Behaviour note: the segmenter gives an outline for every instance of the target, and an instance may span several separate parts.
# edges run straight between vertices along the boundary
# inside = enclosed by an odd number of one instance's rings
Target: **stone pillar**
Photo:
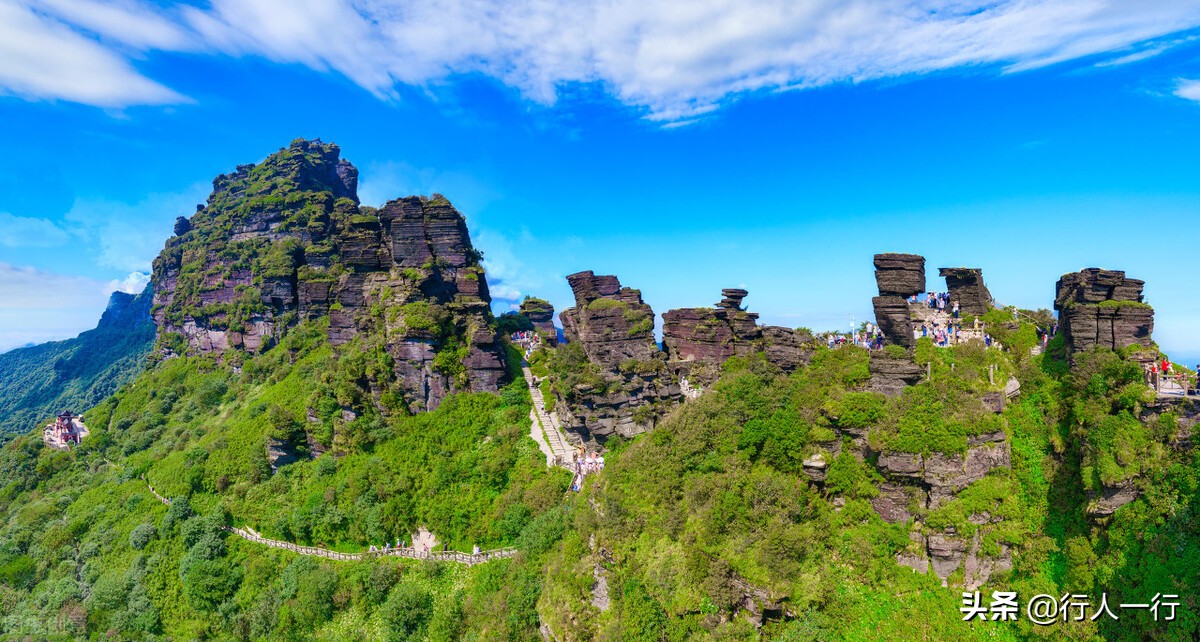
[[[925,260],[922,256],[910,254],[885,253],[874,255],[875,275],[880,295],[872,299],[877,325],[889,342],[911,348],[915,343],[907,299],[916,294],[925,291]]]
[[[982,276],[982,270],[978,268],[940,268],[939,276],[946,278],[947,288],[951,300],[959,303],[962,313],[977,316],[986,313],[991,304],[992,298],[984,283]]]

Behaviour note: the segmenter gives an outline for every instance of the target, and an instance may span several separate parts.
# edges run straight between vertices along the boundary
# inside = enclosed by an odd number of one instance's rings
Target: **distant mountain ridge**
[[[152,292],[149,286],[138,295],[115,291],[96,328],[84,332],[75,338],[15,349],[0,355],[0,440],[32,430],[37,422],[62,409],[81,412],[108,397],[142,370],[145,356],[152,348],[155,338],[155,328],[150,316]]]

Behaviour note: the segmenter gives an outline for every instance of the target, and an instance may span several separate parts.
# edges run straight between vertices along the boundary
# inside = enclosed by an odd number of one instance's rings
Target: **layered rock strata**
[[[741,301],[748,293],[743,289],[725,289],[723,293],[724,299],[714,308],[686,308],[670,310],[663,315],[663,346],[671,361],[704,361],[719,364],[732,356],[749,354],[755,350],[763,335],[762,330],[757,324],[758,314],[747,312],[741,307]]]
[[[538,298],[528,297],[521,304],[519,310],[533,325],[545,344],[552,346],[557,345],[557,330],[553,322],[554,314],[554,308],[548,301]]]
[[[992,297],[983,281],[982,270],[978,268],[939,268],[939,276],[946,279],[947,291],[952,302],[957,302],[962,313],[978,316],[985,314],[991,305]]]
[[[678,382],[666,367],[666,354],[659,350],[653,334],[654,311],[643,301],[639,290],[622,286],[617,277],[585,271],[567,276],[577,304],[560,314],[565,340],[579,347],[587,361],[587,369],[596,376],[576,384],[558,399],[555,408],[563,427],[585,442],[602,442],[613,434],[632,436],[652,428],[657,419],[683,398]]]
[[[925,262],[922,256],[910,254],[886,253],[874,255],[875,274],[879,295],[872,300],[877,324],[883,334],[890,343],[911,348],[915,343],[907,298],[925,291]]]
[[[872,499],[872,505],[883,519],[891,523],[904,522],[914,518],[914,511],[922,512],[935,510],[955,500],[958,493],[985,477],[993,469],[1011,467],[1011,456],[1009,443],[1003,430],[970,437],[964,454],[880,452],[875,467],[885,477],[878,496]],[[981,535],[1001,521],[996,517],[985,512],[968,516],[968,521],[977,528],[969,538],[950,527],[943,529],[918,528],[909,533],[913,544],[908,550],[897,555],[897,561],[922,572],[930,569],[944,581],[961,566],[964,570],[964,585],[970,590],[984,583],[993,572],[1012,568],[1011,551],[1003,545],[998,556],[984,556],[981,550]]]
[[[925,369],[908,358],[894,357],[881,350],[870,354],[869,370],[871,377],[868,386],[870,390],[890,396],[897,396],[901,394],[905,387],[915,385],[921,381],[925,374]]]
[[[154,316],[160,335],[181,336],[184,349],[196,353],[257,352],[269,346],[284,329],[303,319],[329,318],[328,337],[334,345],[346,343],[361,334],[381,336],[395,363],[390,384],[398,388],[411,412],[435,408],[450,391],[496,391],[505,375],[505,353],[495,331],[485,275],[461,214],[443,196],[398,198],[378,209],[360,206],[356,192],[358,172],[332,143],[298,140],[258,165],[244,165],[214,180],[212,193],[190,220],[176,221],[176,232],[153,264]]]
[[[780,326],[757,326],[758,314],[745,311],[741,303],[748,293],[745,289],[723,289],[721,301],[713,308],[686,308],[671,310],[663,315],[663,347],[674,371],[681,376],[687,376],[693,383],[708,384],[715,378],[721,364],[732,356],[746,356],[756,352],[763,352],[768,360],[788,373],[808,361],[812,352],[810,335],[798,336],[795,330]]]
[[[1128,278],[1123,271],[1089,268],[1079,272],[1066,274],[1057,282],[1054,308],[1059,312],[1059,326],[1071,351],[1075,353],[1086,351],[1097,346],[1115,351],[1135,344],[1152,347],[1153,309],[1143,301],[1144,281]]]

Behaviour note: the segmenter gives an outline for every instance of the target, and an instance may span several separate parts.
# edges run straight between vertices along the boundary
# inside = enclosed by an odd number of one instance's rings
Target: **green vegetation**
[[[897,564],[897,556],[926,555],[925,543],[950,534],[975,544],[983,561],[1007,560],[979,590],[1012,590],[1021,595],[1108,592],[1110,603],[1146,601],[1156,593],[1191,595],[1200,587],[1200,457],[1184,438],[1197,410],[1185,404],[1163,406],[1147,388],[1133,354],[1092,351],[1069,359],[1060,337],[1033,357],[1040,312],[989,311],[983,321],[1007,350],[987,350],[976,341],[944,349],[923,338],[911,351],[815,347],[809,364],[785,375],[758,354],[728,359],[702,396],[681,405],[642,403],[631,418],[655,430],[632,439],[610,438],[605,471],[588,477],[580,494],[567,492],[571,473],[547,466],[530,435],[530,394],[519,372],[520,352],[507,346],[510,384],[495,393],[464,393],[470,326],[455,319],[453,305],[411,300],[380,286],[369,327],[336,349],[327,339],[328,319],[288,325],[263,353],[221,358],[187,355],[183,336],[164,331],[145,370],[85,411],[92,433],[80,447],[64,452],[46,449],[34,424],[0,450],[0,639],[541,640],[543,624],[560,640],[871,640],[1194,639],[1200,632],[1200,613],[1184,607],[1169,626],[1139,614],[1039,628],[1027,621],[963,623],[959,610],[964,569],[942,580]],[[662,359],[628,359],[608,376],[574,343],[529,355],[549,409],[637,385],[637,377],[672,376]],[[248,527],[270,538],[356,553],[430,529],[451,549],[517,547],[518,556],[470,567],[389,559],[344,562],[308,557],[242,540],[224,527]],[[284,224],[312,226],[351,210],[345,199],[310,202],[252,168],[226,182],[248,190],[250,204],[215,195],[208,216],[253,214],[299,202],[305,212]],[[415,333],[434,344],[433,370],[450,378],[456,390],[430,412],[410,414],[388,339]],[[229,242],[227,272],[189,275],[189,296],[220,290],[241,269],[267,280],[287,274],[296,245]],[[967,470],[961,456],[986,451],[1009,460],[933,501],[882,464],[883,458],[942,463],[951,476]],[[238,283],[231,303],[197,306],[194,299],[164,314],[200,314],[233,330],[262,312],[264,283]],[[871,390],[871,359],[913,360],[929,377],[891,397]],[[595,309],[619,309],[639,333],[650,317],[608,298]],[[194,230],[176,246],[187,261],[210,249]],[[888,524],[876,509],[881,501],[896,502],[912,516]],[[774,604],[760,629],[745,610],[746,601]],[[1138,496],[1115,512],[1098,510],[1119,489]],[[997,407],[1010,376],[1021,382],[1021,395]],[[501,316],[500,330],[524,329],[527,316]],[[607,589],[607,609],[597,606],[598,577]],[[307,158],[288,152],[283,159],[302,168]],[[147,484],[172,500],[169,507],[150,494]]]
[[[602,297],[594,300],[588,304],[588,310],[597,311],[615,309],[621,309],[629,307],[625,302],[609,298]]]
[[[82,446],[68,453],[45,450],[37,433],[15,439],[0,452],[0,512],[14,516],[0,527],[0,637],[72,637],[112,633],[129,639],[155,636],[268,638],[457,639],[470,630],[486,639],[536,640],[536,605],[542,556],[562,534],[566,518],[560,503],[570,475],[547,468],[528,434],[529,396],[521,380],[499,394],[462,394],[449,397],[435,411],[415,416],[381,415],[359,383],[380,357],[356,343],[335,354],[319,326],[300,325],[274,348],[245,362],[239,375],[209,358],[186,357],[162,361],[84,416],[94,432]],[[429,528],[455,550],[519,546],[523,556],[471,568],[398,561],[333,562],[308,558],[246,542],[221,530],[224,524],[247,525],[268,536],[350,552],[408,537],[421,525]],[[265,449],[272,439],[301,454],[300,461],[271,472]],[[151,497],[140,476],[175,502],[168,508]],[[312,460],[303,456],[310,444],[334,450]]]
[[[155,328],[149,317],[152,293],[149,287],[135,298],[122,294],[114,294],[115,305],[108,309],[97,328],[81,333],[77,338],[18,349],[0,354],[0,444],[15,435],[33,430],[62,410],[79,413],[103,400],[137,375],[145,365],[145,358],[155,342]]]
[[[980,591],[1015,590],[1021,595],[1108,592],[1109,600],[1146,601],[1157,592],[1182,594],[1200,584],[1196,557],[1200,540],[1188,524],[1200,483],[1200,456],[1174,454],[1178,420],[1171,412],[1145,421],[1148,398],[1138,365],[1104,350],[1078,356],[1074,369],[1065,368],[1053,349],[1036,358],[967,344],[945,350],[923,340],[914,353],[933,377],[893,398],[864,391],[868,353],[857,348],[817,349],[809,366],[785,377],[758,357],[730,359],[710,392],[667,415],[652,433],[616,446],[604,474],[573,503],[573,525],[548,562],[539,613],[560,639],[684,640],[765,639],[797,640],[956,639],[1137,639],[1169,632],[1167,639],[1189,639],[1200,631],[1200,616],[1165,624],[1140,616],[1037,627],[1028,622],[964,624],[959,613],[960,592],[941,588],[939,579],[896,565],[894,555],[916,553],[909,531],[977,537],[983,558],[1012,554],[1013,570],[995,572]],[[970,437],[1000,431],[1005,435],[1012,468],[997,468],[932,509],[909,505],[918,522],[887,524],[871,509],[884,481],[870,459],[854,457],[848,435],[865,434],[872,451],[905,451],[935,456],[963,454]],[[1107,520],[1087,518],[1093,491],[1133,479],[1142,496]],[[752,588],[780,604],[785,616],[769,622],[756,634],[740,607]],[[587,368],[567,345],[545,359],[555,377],[581,383]],[[979,405],[980,395],[1002,389],[1010,374],[1021,380],[1022,394],[998,414]],[[824,483],[813,485],[800,464],[808,456],[844,439],[839,454],[827,458]],[[606,580],[611,607],[603,611],[591,605],[593,582],[587,577],[597,565]],[[949,578],[953,584],[965,581],[962,568]],[[1010,341],[1025,329],[1014,322]]]

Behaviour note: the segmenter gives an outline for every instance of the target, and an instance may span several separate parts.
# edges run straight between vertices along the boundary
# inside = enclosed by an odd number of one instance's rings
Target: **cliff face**
[[[723,289],[723,299],[713,308],[685,308],[668,311],[663,316],[663,346],[674,369],[700,383],[708,383],[714,379],[720,365],[727,359],[734,356],[744,356],[762,350],[769,361],[788,372],[807,362],[812,350],[803,344],[812,337],[797,337],[794,330],[779,326],[757,326],[758,314],[747,312],[742,308],[742,301],[749,293],[743,289]],[[696,365],[710,366],[697,369]]]
[[[631,436],[648,430],[663,413],[681,399],[679,387],[673,376],[666,370],[665,355],[658,348],[653,335],[654,313],[650,306],[644,303],[638,290],[621,286],[617,277],[585,271],[567,276],[577,304],[559,314],[566,341],[581,348],[587,360],[599,373],[604,385],[591,385],[574,390],[556,406],[563,427],[577,434],[583,441],[602,440],[613,434]]]
[[[1060,312],[1060,327],[1072,352],[1083,352],[1097,346],[1116,351],[1136,343],[1148,347],[1152,345],[1153,309],[1143,301],[1144,281],[1126,278],[1124,271],[1089,268],[1078,272],[1063,275],[1056,285],[1055,309]]]
[[[212,194],[191,219],[176,223],[177,232],[154,263],[154,318],[161,335],[183,337],[180,347],[198,353],[257,352],[268,346],[289,326],[301,319],[329,318],[328,339],[337,346],[362,335],[381,336],[395,362],[393,374],[411,412],[432,409],[450,392],[496,390],[505,372],[504,350],[496,335],[485,277],[461,214],[443,197],[409,197],[390,201],[380,209],[358,206],[357,171],[333,144],[299,140],[257,165],[244,165],[214,180]]]

